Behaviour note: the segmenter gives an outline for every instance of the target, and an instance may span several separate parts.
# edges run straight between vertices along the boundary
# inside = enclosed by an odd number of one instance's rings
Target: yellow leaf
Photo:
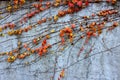
[[[83,27],[82,27],[80,27],[80,31],[82,31],[83,33],[84,29]]]
[[[54,30],[53,28],[51,31],[52,33],[56,31]]]
[[[14,57],[16,56],[9,56],[7,60],[9,62],[14,62],[16,58]]]
[[[62,51],[65,49],[63,48],[59,49]]]
[[[56,22],[58,20],[58,16],[56,16],[58,15],[54,16],[54,21]]]
[[[65,76],[65,72],[64,69],[63,69],[60,74],[60,77],[64,78],[63,77]]]
[[[2,32],[2,27],[0,27],[0,32]]]
[[[46,38],[49,39],[50,37],[50,35],[46,35]]]

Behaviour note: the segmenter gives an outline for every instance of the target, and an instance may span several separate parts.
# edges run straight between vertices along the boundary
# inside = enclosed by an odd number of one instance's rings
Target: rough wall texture
[[[32,55],[26,59],[19,62],[19,60],[14,63],[11,64],[4,61],[1,60],[3,60],[2,56],[0,60],[3,62],[0,62],[0,80],[50,80],[50,79],[54,74],[54,80],[57,80],[61,69],[65,68],[65,77],[61,80],[120,80],[120,35],[119,37],[120,32],[120,28],[119,27],[113,30],[114,31],[108,32],[104,31],[99,37],[91,39],[89,44],[85,47],[85,51],[83,52],[82,53],[80,57],[77,57],[77,53],[78,53],[83,41],[81,40],[74,45],[72,48],[70,44],[68,44],[69,46],[62,52],[58,51],[56,52],[52,50],[57,50],[56,46],[52,47],[51,53],[49,53],[45,56],[41,58],[40,59],[36,53],[36,55]],[[52,22],[45,23],[33,29],[26,33],[24,33],[20,36],[14,36],[10,37],[6,35],[5,36],[4,38],[0,37],[0,52],[9,51],[17,46],[16,44],[18,40],[18,39],[22,41],[28,41],[33,39],[34,37],[39,36],[40,32],[43,27],[48,27],[50,31],[51,30],[48,24],[53,22],[51,21]],[[105,3],[100,3],[98,4],[91,4],[86,8],[74,14],[66,16],[58,21],[62,22],[63,21],[71,20],[78,17],[78,16],[89,15],[92,13],[95,13],[101,10],[107,9],[110,8],[115,8]],[[46,11],[41,14],[37,15],[29,21],[23,26],[22,27],[26,26],[35,21],[38,20],[44,16],[44,17],[48,17],[57,13],[57,11],[64,8],[65,7],[60,7],[58,8],[52,9],[52,8]],[[15,14],[9,14],[9,15],[6,20],[0,20],[0,25],[13,20],[17,21],[18,16],[19,17],[27,11],[31,10],[30,9],[26,9],[13,13]],[[89,49],[95,42],[93,49],[88,58],[84,58],[84,56]],[[26,65],[22,65],[23,62],[34,60],[36,57],[36,61]],[[58,41],[59,37],[54,37],[48,42],[53,43],[56,41]],[[50,25],[50,27],[58,26],[59,27],[55,29],[57,30],[63,25],[59,24],[52,24],[54,25]],[[1,5],[4,6],[6,2],[0,2]],[[46,16],[46,13],[50,13],[48,14]],[[31,36],[31,35],[35,35],[36,36]],[[11,46],[12,44],[12,47],[8,47]],[[52,35],[53,36],[57,34]],[[18,64],[21,63],[20,65]]]

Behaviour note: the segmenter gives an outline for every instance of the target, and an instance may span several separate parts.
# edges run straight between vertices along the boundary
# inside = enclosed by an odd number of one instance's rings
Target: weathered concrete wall
[[[71,50],[71,47],[67,47],[64,52],[59,52],[47,53],[49,54],[44,57],[40,58],[38,58],[38,55],[32,55],[28,58],[22,61],[21,63],[37,58],[37,61],[29,65],[25,65],[21,67],[21,65],[17,65],[19,62],[19,60],[12,64],[5,62],[6,61],[0,62],[0,80],[50,80],[50,79],[53,75],[55,69],[55,75],[54,80],[58,80],[57,79],[62,68],[65,68],[65,78],[64,76],[63,80],[120,80],[120,46],[116,47],[114,46],[120,45],[120,35],[119,37],[120,32],[120,28],[119,27],[117,28],[111,32],[105,33],[107,32],[104,32],[97,38],[91,40],[89,44],[84,48],[86,48],[85,53],[84,51],[78,59],[77,54],[79,50],[79,47],[81,47],[82,41],[81,39]],[[97,4],[90,4],[90,6],[79,12],[75,14],[67,16],[59,20],[60,21],[66,21],[70,19],[78,17],[76,15],[82,16],[83,15],[90,15],[90,14],[95,12],[95,13],[101,10],[107,9],[109,8],[113,8],[113,7],[105,3],[101,3]],[[6,37],[0,37],[0,48],[0,52],[9,51],[18,46],[16,44],[18,40],[14,38],[18,38],[18,36],[14,36],[10,37],[6,35],[4,36]],[[20,36],[19,36],[19,40],[23,41],[31,40],[38,35],[31,37],[20,38],[21,37],[33,35],[41,33],[40,32],[42,27],[48,27],[48,23],[52,23],[52,21],[47,23],[46,23],[37,27],[26,33],[24,33]],[[40,16],[48,17],[52,15],[57,14],[57,10],[61,9],[63,7],[59,7],[61,8],[50,9],[41,14],[37,15],[23,26],[23,27],[29,25],[29,24],[38,20],[42,17]],[[30,9],[26,9],[17,12],[13,14],[9,14],[9,18],[8,16],[6,20],[0,20],[0,25],[18,18],[22,14],[29,10]],[[88,50],[88,48],[95,42],[94,50],[90,53],[90,57],[85,59],[83,57]],[[106,48],[105,48],[102,40],[103,38],[108,49],[109,48],[113,48],[110,50],[106,50]],[[54,37],[53,39],[48,42],[54,43],[57,39],[58,41],[58,37]],[[57,26],[63,26],[61,25],[54,25],[53,23],[52,27]],[[7,2],[4,2],[0,3],[2,6]],[[8,40],[7,42],[1,43],[2,42],[6,40]],[[56,48],[56,46],[51,49],[55,50]],[[45,13],[51,13],[46,15],[45,14]],[[0,60],[2,60],[4,58],[0,57],[1,58]],[[12,44],[12,47],[8,47],[11,46]],[[56,63],[56,68],[55,65],[54,65]],[[57,56],[57,60],[54,59],[56,59]]]

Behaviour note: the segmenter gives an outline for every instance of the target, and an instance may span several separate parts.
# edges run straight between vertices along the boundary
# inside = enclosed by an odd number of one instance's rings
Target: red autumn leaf
[[[71,2],[69,2],[68,5],[70,8],[74,8],[74,4]]]
[[[79,7],[82,7],[82,1],[78,1],[77,4]]]

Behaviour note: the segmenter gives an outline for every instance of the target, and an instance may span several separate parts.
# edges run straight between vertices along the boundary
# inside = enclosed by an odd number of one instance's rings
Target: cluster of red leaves
[[[70,42],[74,41],[73,40],[73,31],[71,27],[65,27],[64,29],[60,30],[60,35],[62,44],[66,43],[65,42],[65,40],[64,36],[67,35],[69,38]]]

